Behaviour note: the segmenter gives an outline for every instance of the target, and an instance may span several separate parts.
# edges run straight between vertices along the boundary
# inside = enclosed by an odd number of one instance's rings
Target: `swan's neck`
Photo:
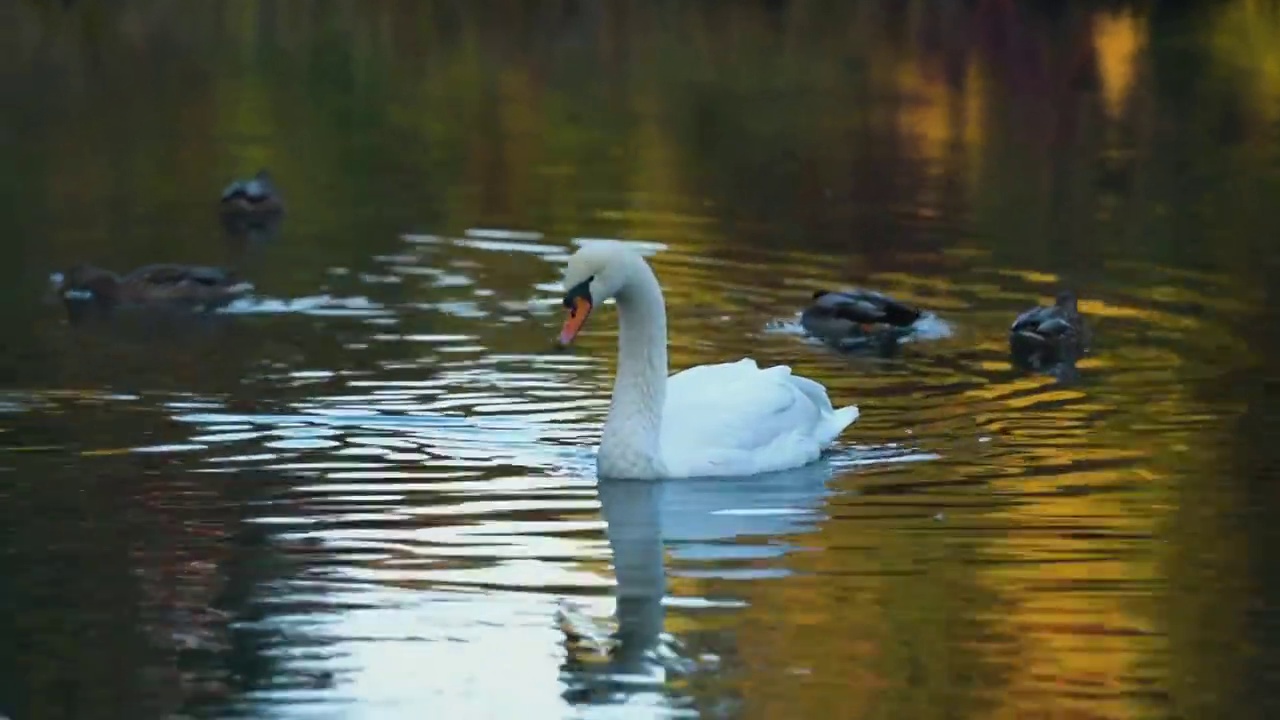
[[[660,434],[668,371],[667,356],[666,317],[663,296],[656,278],[645,262],[639,261],[632,266],[629,278],[615,296],[620,325],[619,334],[618,367],[609,414],[604,429],[598,457],[598,472],[605,477],[660,477],[663,473],[660,460]]]

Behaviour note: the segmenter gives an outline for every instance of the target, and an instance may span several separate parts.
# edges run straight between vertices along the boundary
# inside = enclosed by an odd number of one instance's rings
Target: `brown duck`
[[[271,225],[282,216],[284,208],[282,199],[268,172],[260,169],[252,178],[232,181],[223,191],[219,203],[219,213],[225,225],[231,230],[246,230]]]
[[[906,332],[921,317],[922,311],[878,292],[860,289],[845,291],[815,290],[811,304],[802,311],[800,323],[808,333],[829,342],[839,343],[862,338],[877,331]]]
[[[1054,305],[1035,307],[1020,314],[1010,327],[1009,338],[1010,350],[1013,361],[1021,366],[1037,370],[1046,369],[1065,362],[1069,364],[1088,351],[1090,333],[1079,312],[1077,298],[1072,291],[1062,291],[1056,296]]]
[[[51,276],[55,292],[66,304],[81,303],[106,308],[155,305],[183,307],[195,311],[207,311],[223,306],[251,291],[253,285],[238,278],[230,271],[214,267],[167,264],[147,265],[122,276],[110,271],[89,265],[81,264]]]

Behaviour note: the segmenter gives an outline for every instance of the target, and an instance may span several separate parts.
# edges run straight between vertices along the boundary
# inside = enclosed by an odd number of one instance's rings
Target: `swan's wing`
[[[766,448],[780,437],[797,433],[809,435],[820,422],[824,409],[830,411],[831,405],[820,385],[813,381],[792,376],[788,366],[776,366],[761,370],[750,358],[734,363],[698,366],[669,377],[663,425],[664,444],[670,441],[671,445],[730,451],[749,451]],[[806,384],[796,384],[794,380],[803,380]]]
[[[669,377],[660,448],[667,471],[676,477],[747,475],[801,466],[818,458],[823,448],[857,417],[857,408],[852,406],[833,411],[824,387],[811,380],[792,375],[789,367],[780,365],[760,370],[750,358],[734,363],[699,366]]]
[[[787,366],[780,367],[786,367],[788,372],[787,380],[800,392],[822,413],[828,413],[834,410],[826,389],[823,385],[809,378],[792,374]]]
[[[745,358],[736,362],[700,365],[686,369],[669,377],[667,385],[669,405],[674,392],[682,398],[700,392],[709,392],[708,387],[698,391],[698,386],[703,383],[725,383],[750,381],[762,372],[751,358]]]

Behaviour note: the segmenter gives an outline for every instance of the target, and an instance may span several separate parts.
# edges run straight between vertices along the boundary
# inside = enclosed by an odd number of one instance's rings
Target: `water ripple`
[[[705,253],[695,245],[630,241],[649,256],[667,291],[674,368],[752,355],[764,364],[783,362],[827,384],[835,403],[857,402],[863,415],[827,458],[806,468],[759,478],[622,485],[596,482],[593,453],[609,403],[616,321],[603,308],[574,352],[550,352],[548,341],[558,322],[558,272],[571,247],[533,231],[470,229],[462,237],[405,235],[399,250],[331,275],[367,292],[246,302],[229,313],[314,316],[322,332],[337,332],[346,314],[366,321],[345,329],[340,362],[324,368],[305,353],[256,368],[243,380],[256,397],[227,393],[8,391],[0,400],[10,417],[130,410],[168,424],[142,442],[81,449],[85,459],[178,463],[208,483],[251,496],[242,521],[269,539],[273,578],[235,612],[235,632],[253,636],[283,669],[268,692],[275,702],[404,703],[484,687],[496,657],[507,672],[542,677],[542,685],[517,693],[522,712],[592,695],[600,708],[651,696],[677,716],[689,708],[674,679],[747,672],[737,645],[763,643],[775,622],[803,634],[802,614],[780,613],[777,602],[847,618],[845,632],[893,643],[886,597],[934,597],[937,568],[957,574],[955,593],[973,606],[958,632],[991,654],[1056,651],[1078,663],[1090,658],[1089,637],[1128,646],[1159,638],[1149,624],[1121,613],[1116,603],[1153,590],[1144,548],[1158,535],[1152,514],[1133,510],[1163,503],[1167,488],[1155,474],[1163,443],[1182,442],[1218,417],[1178,388],[1183,379],[1216,373],[1178,349],[1200,343],[1233,348],[1240,341],[1212,323],[1213,313],[1230,310],[1212,287],[1179,291],[1153,268],[1133,268],[1134,282],[1081,302],[1100,339],[1073,382],[1014,370],[1003,338],[1013,314],[1051,295],[1061,279],[1034,271],[986,266],[982,255],[938,262],[946,274],[888,272],[845,278],[820,255],[759,248],[728,257]],[[841,352],[806,339],[794,320],[814,284],[875,286],[929,310],[918,336],[889,358]],[[1026,680],[1035,692],[1058,693],[1051,673]],[[716,633],[725,623],[737,628],[729,640]]]

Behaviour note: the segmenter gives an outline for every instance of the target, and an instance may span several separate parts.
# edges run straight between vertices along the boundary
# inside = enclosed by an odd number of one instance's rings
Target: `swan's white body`
[[[614,296],[620,320],[618,372],[597,458],[598,474],[605,478],[658,479],[749,475],[798,467],[817,460],[822,450],[859,416],[856,406],[834,409],[822,384],[794,374],[784,365],[760,369],[753,360],[692,367],[668,378],[665,304],[657,280],[644,259],[621,243],[596,243],[580,250],[571,257],[564,277],[568,300],[576,292],[595,306]],[[569,342],[585,320],[585,315],[571,328],[572,316],[560,340]]]

